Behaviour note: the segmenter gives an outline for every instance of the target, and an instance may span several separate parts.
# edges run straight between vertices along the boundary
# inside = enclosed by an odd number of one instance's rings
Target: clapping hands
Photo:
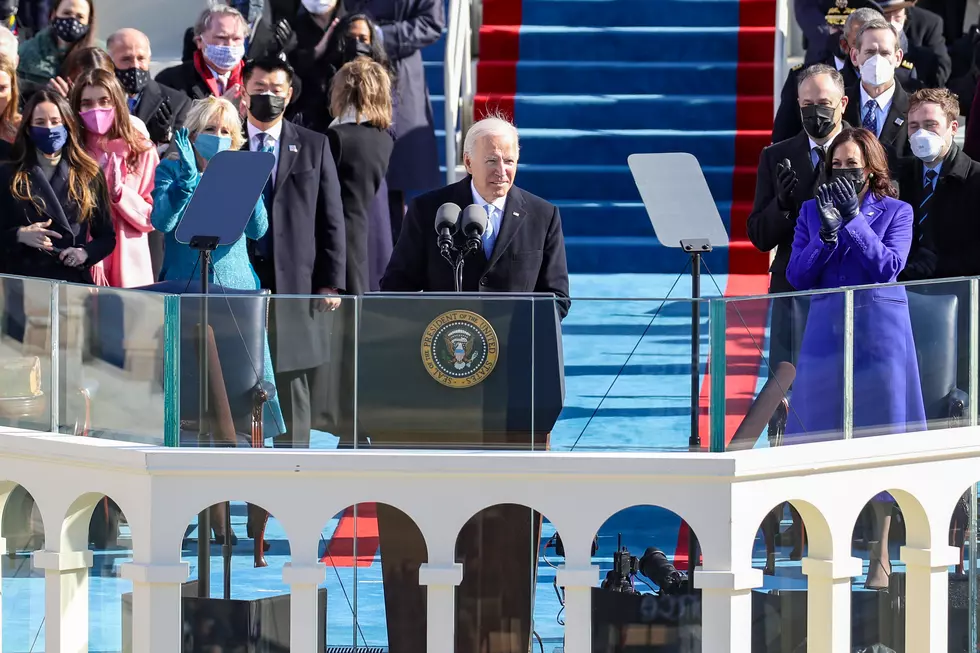
[[[798,178],[796,173],[792,168],[789,160],[785,159],[777,165],[776,171],[777,193],[777,204],[781,210],[788,211],[793,207],[793,192],[798,184]]]
[[[860,210],[860,206],[857,193],[855,191],[850,181],[838,177],[829,184],[832,192],[834,205],[838,210],[845,224],[858,215]]]
[[[105,170],[106,180],[110,196],[110,201],[115,204],[119,202],[122,198],[123,191],[126,175],[123,158],[114,153],[110,153],[108,159]]]
[[[843,221],[840,212],[835,208],[832,188],[833,182],[821,185],[817,190],[816,197],[816,202],[821,223],[820,236],[824,242],[829,244],[836,243],[837,238],[837,234]]]

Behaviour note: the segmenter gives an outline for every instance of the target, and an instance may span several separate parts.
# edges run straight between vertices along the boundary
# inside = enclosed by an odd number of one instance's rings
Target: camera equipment
[[[639,572],[653,581],[660,589],[661,595],[677,595],[687,593],[689,589],[689,579],[687,575],[677,570],[670,562],[662,551],[654,547],[649,547],[639,561],[638,566]]]
[[[617,550],[613,555],[613,568],[607,573],[605,581],[601,585],[602,589],[616,592],[638,594],[633,584],[633,579],[638,571],[638,559],[630,554],[629,550],[622,546],[622,537],[619,533]]]

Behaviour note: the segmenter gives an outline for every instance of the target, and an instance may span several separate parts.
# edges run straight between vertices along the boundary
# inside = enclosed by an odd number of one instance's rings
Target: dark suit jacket
[[[272,260],[258,258],[254,242],[250,242],[250,254],[263,287],[281,295],[311,295],[324,288],[344,289],[346,282],[346,251],[343,207],[336,167],[329,143],[325,136],[283,121],[274,193],[269,212],[269,229],[273,242]],[[277,372],[311,368],[321,364],[317,334],[319,326],[302,301],[284,300],[275,302],[275,327],[280,335],[273,345]]]
[[[915,217],[913,242],[909,260],[913,260],[919,247],[929,247],[938,258],[937,269],[931,278],[945,278],[980,275],[980,222],[975,219],[974,211],[980,204],[980,164],[972,160],[954,144],[943,163],[934,196],[929,205],[927,219],[919,226],[923,211],[920,207],[923,200],[923,164],[919,159],[911,157],[903,161],[900,177],[901,199],[913,207]],[[903,279],[918,278],[903,273]]]
[[[909,95],[901,85],[897,83],[890,108],[880,132],[879,141],[885,148],[891,160],[898,160],[910,154],[908,140],[907,122],[909,106]],[[845,111],[844,120],[857,128],[862,125],[863,108],[861,104],[860,83],[847,89],[848,105]]]
[[[370,215],[372,204],[385,177],[394,143],[391,133],[368,124],[341,124],[330,128],[327,132],[339,179],[345,219],[346,251],[346,282],[344,286],[349,294],[361,295],[369,291],[370,279],[369,269],[370,249],[369,245]]]
[[[31,276],[77,283],[93,283],[89,267],[101,261],[112,252],[116,244],[116,237],[110,214],[108,196],[104,179],[100,174],[96,183],[97,208],[86,222],[78,223],[78,207],[68,196],[68,164],[63,158],[49,184],[36,164],[28,173],[33,194],[43,204],[43,210],[32,202],[15,199],[10,190],[15,169],[11,163],[0,165],[0,227],[0,250],[4,259],[4,271],[9,274]],[[85,267],[73,268],[60,263],[58,255],[22,245],[16,240],[16,232],[21,227],[49,220],[53,223],[47,228],[61,235],[61,239],[52,239],[56,248],[80,247],[88,253]]]
[[[753,209],[748,218],[747,230],[750,241],[761,251],[768,252],[775,249],[776,253],[771,267],[770,292],[790,292],[795,290],[786,279],[785,272],[790,256],[799,208],[807,199],[812,199],[816,182],[815,171],[810,158],[809,137],[801,131],[796,136],[764,148],[760,156]],[[777,164],[788,158],[799,180],[793,195],[793,205],[785,211],[778,206],[776,175]]]
[[[944,87],[951,73],[952,65],[943,33],[944,29],[943,18],[929,11],[915,7],[907,7],[906,12],[906,22],[904,28],[908,41],[908,49],[904,56],[914,64],[924,85],[930,88],[939,88]]]
[[[481,250],[467,259],[462,285],[464,292],[529,292],[552,293],[559,298],[558,307],[562,318],[567,314],[569,286],[564,242],[559,211],[557,207],[534,195],[513,186],[508,194],[501,226],[489,262]],[[434,220],[438,207],[449,201],[463,207],[472,204],[471,177],[420,196],[411,202],[390,262],[381,283],[381,291],[408,292],[420,291],[451,292],[455,290],[453,269],[440,255],[434,230]],[[461,233],[456,234],[456,246],[461,247],[466,243]]]
[[[144,123],[148,123],[154,115],[164,99],[168,99],[173,113],[173,118],[171,126],[173,134],[183,125],[187,112],[192,104],[186,94],[178,90],[163,85],[156,81],[151,80],[143,90],[133,113],[137,117],[141,119]]]
[[[161,85],[180,91],[192,100],[204,99],[212,95],[210,88],[200,76],[194,66],[193,61],[189,60],[175,66],[165,69],[158,74],[155,79]]]

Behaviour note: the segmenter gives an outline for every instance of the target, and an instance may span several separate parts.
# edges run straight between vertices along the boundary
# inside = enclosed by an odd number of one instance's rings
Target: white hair
[[[15,67],[19,64],[18,43],[17,37],[9,30],[5,27],[0,26],[0,55],[1,55],[11,60]]]
[[[517,128],[508,119],[501,115],[492,115],[478,121],[471,126],[466,135],[463,146],[463,153],[472,156],[476,143],[482,138],[490,136],[509,136],[513,138],[515,146],[519,146],[519,137]]]
[[[230,5],[211,1],[204,11],[199,16],[194,26],[194,36],[198,37],[208,31],[215,17],[220,16],[230,16],[237,17],[242,29],[243,34],[247,35],[249,31],[249,27],[247,22],[243,15],[235,8]]]

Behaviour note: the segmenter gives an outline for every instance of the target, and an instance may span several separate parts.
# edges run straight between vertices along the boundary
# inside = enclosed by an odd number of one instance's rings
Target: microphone
[[[445,203],[437,209],[435,220],[435,230],[438,235],[438,246],[443,256],[448,256],[453,245],[453,237],[457,230],[458,222],[461,211],[460,207],[453,203]]]
[[[482,245],[482,237],[486,231],[488,223],[488,215],[484,208],[476,204],[472,204],[463,209],[462,227],[463,233],[467,240],[466,254],[478,250]]]

